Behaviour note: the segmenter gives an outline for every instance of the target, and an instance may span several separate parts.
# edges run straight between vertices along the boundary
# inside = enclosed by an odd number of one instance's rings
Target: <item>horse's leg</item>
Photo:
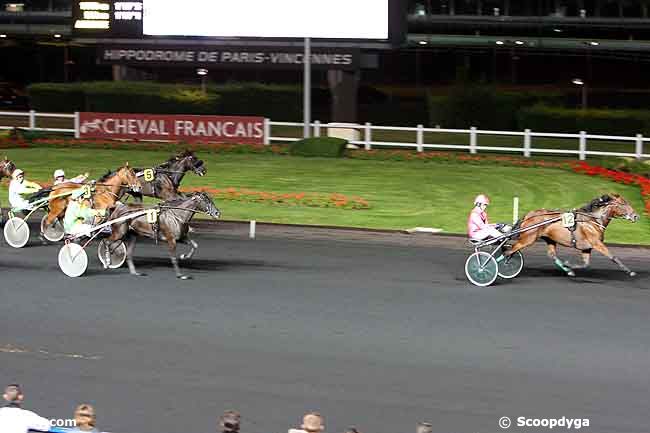
[[[198,244],[188,236],[187,238],[187,242],[190,246],[190,251],[187,253],[182,254],[180,257],[181,260],[190,260],[193,256],[198,248]]]
[[[593,248],[614,262],[624,271],[630,276],[635,277],[636,273],[632,271],[624,264],[622,262],[619,258],[611,254],[605,244],[598,240],[593,243]]]
[[[105,261],[104,269],[108,269],[111,263],[111,252],[116,243],[125,238],[127,234],[129,228],[128,224],[124,223],[112,224],[111,227],[111,233],[105,240],[107,247],[104,253],[104,263]]]
[[[569,276],[571,277],[575,276],[575,273],[571,267],[557,257],[556,243],[552,241],[545,238],[545,240],[547,243],[547,254],[553,261],[555,265],[563,271]]]
[[[572,264],[568,261],[564,261],[564,264],[570,267],[575,270],[576,269],[584,269],[588,268],[590,264],[591,250],[592,249],[587,249],[585,250],[581,250],[581,255],[583,263],[581,264]]]
[[[505,251],[504,254],[507,258],[516,252],[533,244],[538,238],[530,233],[523,232],[519,238],[512,247]]]
[[[127,262],[129,269],[130,275],[141,276],[145,276],[147,274],[136,271],[133,261],[132,256],[133,258],[133,253],[136,241],[136,236],[133,234],[127,234],[126,239],[126,243],[125,241],[127,252]]]
[[[171,233],[164,233],[167,240],[168,246],[168,250],[171,261],[177,278],[185,280],[192,278],[190,276],[182,273],[178,264],[178,260],[176,254],[176,246],[177,244],[175,239]]]

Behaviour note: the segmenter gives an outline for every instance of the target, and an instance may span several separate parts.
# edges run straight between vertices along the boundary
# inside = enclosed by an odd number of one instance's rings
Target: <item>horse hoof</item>
[[[570,277],[575,277],[575,272],[571,271],[569,271],[568,273],[567,271],[567,275]]]
[[[134,276],[136,276],[143,277],[148,275],[145,273],[139,272],[135,272],[131,274]]]
[[[629,276],[631,277],[635,277],[637,275],[636,272],[632,271],[630,273],[629,271]]]
[[[186,255],[185,254],[181,254],[179,258],[180,260],[184,260],[186,259]]]
[[[192,279],[192,277],[188,275],[179,275],[176,277],[182,280],[187,280]]]

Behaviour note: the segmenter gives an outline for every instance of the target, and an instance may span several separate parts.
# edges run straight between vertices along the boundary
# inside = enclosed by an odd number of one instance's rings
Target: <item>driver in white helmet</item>
[[[26,181],[24,171],[21,169],[15,169],[12,174],[12,179],[9,186],[9,202],[14,210],[31,210],[32,207],[28,200],[22,196],[34,193],[41,190],[41,186],[34,182]]]
[[[75,183],[83,183],[88,177],[90,173],[85,173],[77,176],[71,179],[66,179],[64,170],[58,169],[54,171],[53,177],[54,179],[53,185],[56,185],[68,182]]]
[[[488,197],[484,194],[479,194],[474,200],[474,206],[468,218],[468,236],[474,240],[483,240],[489,237],[500,237],[503,233],[497,229],[497,224],[489,224],[486,209],[490,202]]]

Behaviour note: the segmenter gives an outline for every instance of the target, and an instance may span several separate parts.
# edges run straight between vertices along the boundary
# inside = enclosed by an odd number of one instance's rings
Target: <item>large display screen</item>
[[[180,36],[280,38],[374,39],[389,39],[389,0],[189,0],[144,0],[142,18],[143,34],[153,36]]]

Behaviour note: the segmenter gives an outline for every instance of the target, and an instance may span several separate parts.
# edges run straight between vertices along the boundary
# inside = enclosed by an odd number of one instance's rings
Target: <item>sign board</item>
[[[368,42],[382,41],[397,44],[404,42],[406,33],[406,0],[313,0],[135,0],[131,1],[111,0],[73,0],[73,30],[76,37],[105,38],[132,38],[147,41],[157,41],[171,37],[210,39],[219,38],[240,38],[260,44],[278,38],[274,41],[303,39],[307,37],[327,41],[334,45],[341,41]]]
[[[156,140],[192,142],[209,142],[263,144],[264,140],[264,119],[260,117],[221,116],[176,115],[106,113],[81,112],[79,116],[79,138],[107,139]]]
[[[320,0],[219,0],[146,0],[144,4],[143,25],[143,34],[157,36],[253,37],[258,38],[306,38],[363,39],[386,40],[389,36],[389,0],[328,0],[324,2]]]
[[[162,66],[185,66],[214,68],[253,67],[251,68],[298,69],[302,68],[304,57],[303,50],[299,48],[282,47],[274,48],[265,47],[233,46],[214,47],[204,46],[188,46],[180,47],[158,46],[133,46],[126,44],[99,47],[98,52],[99,63]],[[311,55],[311,64],[314,69],[355,70],[359,67],[360,54],[358,48],[313,48]]]

